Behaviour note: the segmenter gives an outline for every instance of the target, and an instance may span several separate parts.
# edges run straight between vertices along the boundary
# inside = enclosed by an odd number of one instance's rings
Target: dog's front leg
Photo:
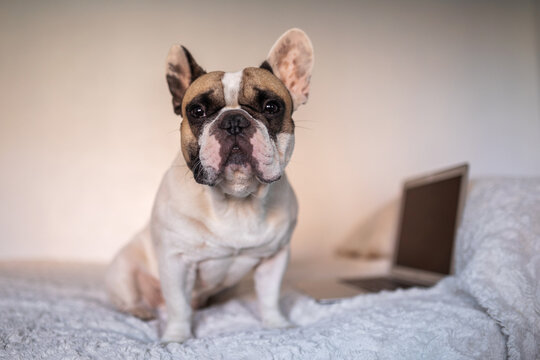
[[[192,292],[195,280],[196,270],[196,265],[187,263],[180,254],[170,254],[164,253],[160,258],[160,275],[161,287],[167,310],[167,324],[161,340],[163,342],[183,342],[192,336],[191,331],[191,321],[192,309],[190,304]]]
[[[262,321],[265,327],[278,328],[288,327],[292,324],[283,316],[279,307],[279,302],[281,282],[287,266],[289,257],[289,246],[287,245],[271,257],[263,260],[256,269],[254,277],[255,283],[255,287],[258,299]]]

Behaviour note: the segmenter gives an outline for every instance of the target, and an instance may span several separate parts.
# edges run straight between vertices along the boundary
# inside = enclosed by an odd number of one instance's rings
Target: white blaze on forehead
[[[234,73],[228,72],[223,75],[222,80],[223,89],[225,102],[227,107],[239,107],[238,100],[238,95],[240,90],[241,80],[242,82],[243,70]]]

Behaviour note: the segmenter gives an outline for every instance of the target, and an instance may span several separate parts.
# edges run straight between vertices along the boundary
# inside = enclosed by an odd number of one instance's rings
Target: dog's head
[[[298,29],[291,29],[279,38],[260,67],[250,67],[234,73],[218,71],[208,73],[199,66],[186,48],[176,45],[172,47],[167,58],[167,80],[173,99],[174,112],[183,118],[181,125],[181,143],[183,155],[197,182],[212,186],[224,180],[231,182],[244,182],[256,179],[263,183],[270,183],[280,178],[290,158],[294,145],[294,124],[291,113],[307,101],[313,61],[313,50],[310,40],[304,32]]]

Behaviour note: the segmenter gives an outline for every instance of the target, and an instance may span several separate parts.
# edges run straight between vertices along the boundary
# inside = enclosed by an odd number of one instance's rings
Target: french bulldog
[[[181,116],[181,150],[164,176],[158,191],[148,225],[120,250],[108,268],[105,282],[110,299],[118,309],[144,319],[155,318],[157,309],[164,304],[168,320],[162,336],[162,342],[182,342],[192,336],[191,321],[193,309],[203,305],[210,296],[239,282],[245,275],[254,270],[254,281],[263,326],[280,328],[291,326],[279,308],[280,285],[289,259],[289,242],[297,220],[297,198],[284,172],[294,148],[294,129],[293,112],[307,101],[314,59],[312,44],[303,30],[291,29],[283,34],[272,47],[265,61],[258,67],[249,67],[237,72],[205,72],[185,47],[176,44],[170,49],[166,63],[166,77],[175,113]]]

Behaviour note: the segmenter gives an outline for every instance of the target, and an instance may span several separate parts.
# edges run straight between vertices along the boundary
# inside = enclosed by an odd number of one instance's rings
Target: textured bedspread
[[[416,289],[359,296],[325,306],[295,292],[286,292],[282,299],[282,308],[297,327],[283,330],[267,330],[261,328],[254,298],[248,296],[236,299],[198,311],[194,314],[195,337],[182,344],[159,344],[160,320],[145,322],[115,311],[106,299],[103,286],[104,266],[58,263],[0,263],[0,359],[289,359],[505,359],[538,359],[540,355],[540,181],[534,180],[483,181],[474,187],[467,204],[464,222],[458,236],[456,275],[445,279],[433,288],[425,290]]]
[[[288,330],[266,330],[261,328],[254,299],[249,297],[233,300],[195,313],[195,337],[183,344],[160,345],[158,341],[159,321],[145,322],[113,310],[105,297],[101,280],[104,267],[92,265],[20,263],[1,265],[0,273],[0,358],[13,359],[76,359],[80,358],[103,359],[170,359],[174,358],[221,359],[428,359],[490,359],[505,358],[505,340],[497,324],[468,297],[455,288],[455,283],[451,278],[431,290],[413,290],[361,296],[330,305],[321,305],[296,293],[286,293],[281,304],[285,311],[298,326]]]

